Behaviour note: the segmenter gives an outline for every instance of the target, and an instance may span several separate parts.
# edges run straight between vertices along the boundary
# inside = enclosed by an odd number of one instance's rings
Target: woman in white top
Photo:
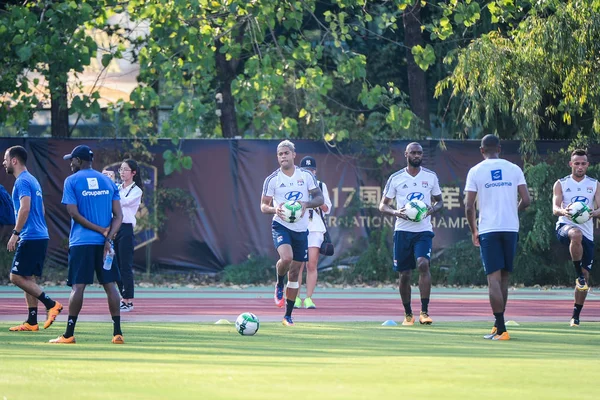
[[[316,306],[312,299],[313,294],[316,286],[318,275],[318,262],[320,255],[320,247],[323,242],[326,229],[323,219],[326,214],[329,214],[332,206],[328,192],[327,185],[323,182],[319,181],[324,198],[324,204],[318,208],[307,210],[309,214],[308,237],[308,261],[301,266],[298,282],[301,287],[302,283],[302,277],[305,264],[306,266],[306,297],[304,300],[304,307],[308,309],[315,309]],[[300,164],[301,168],[307,169],[316,176],[317,171],[316,166],[316,161],[312,156],[307,156],[302,159]],[[299,290],[294,307],[301,308],[302,304]]]
[[[121,165],[118,171],[120,175],[122,182],[118,187],[121,200],[121,204],[123,215],[123,221],[114,241],[115,255],[115,260],[121,274],[121,281],[117,282],[122,298],[120,307],[121,311],[128,312],[133,310],[134,287],[133,266],[134,238],[134,230],[136,223],[136,214],[140,205],[143,192],[143,185],[138,164],[134,159],[127,159]]]

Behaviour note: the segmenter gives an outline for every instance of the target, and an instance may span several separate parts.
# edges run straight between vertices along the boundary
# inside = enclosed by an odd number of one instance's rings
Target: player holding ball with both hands
[[[558,217],[556,228],[556,235],[560,243],[568,247],[577,278],[575,284],[575,299],[572,317],[570,323],[570,327],[577,327],[580,323],[580,313],[583,307],[589,288],[587,283],[593,262],[594,250],[594,234],[593,217],[600,217],[600,207],[589,213],[589,220],[582,223],[574,222],[571,207],[576,203],[582,203],[588,207],[595,203],[597,208],[600,204],[600,193],[598,181],[586,175],[589,165],[587,151],[579,149],[573,151],[569,163],[571,174],[555,182],[553,189],[553,214]]]
[[[294,165],[294,161],[296,154],[294,144],[288,140],[284,140],[277,146],[277,157],[280,167],[268,176],[264,182],[260,206],[262,214],[274,214],[272,224],[272,236],[274,245],[279,255],[279,259],[276,264],[277,280],[274,297],[275,304],[282,309],[285,303],[286,312],[281,324],[287,326],[293,326],[292,312],[299,289],[298,277],[302,264],[308,260],[308,213],[305,212],[307,208],[315,208],[323,205],[324,199],[315,176],[310,172]],[[289,201],[297,201],[301,206],[300,217],[297,221],[289,222],[282,206]],[[284,280],[287,273],[288,281],[284,300]]]
[[[394,261],[393,269],[399,273],[399,290],[405,313],[405,317],[401,325],[412,326],[415,322],[411,305],[411,280],[412,270],[418,268],[419,274],[418,282],[421,300],[421,311],[419,317],[419,323],[429,325],[433,322],[429,314],[429,304],[431,287],[430,261],[432,245],[434,235],[430,215],[441,210],[443,206],[442,195],[437,175],[432,171],[422,167],[423,149],[419,143],[414,142],[407,145],[405,155],[407,162],[407,167],[400,170],[390,176],[385,187],[379,209],[382,213],[396,217],[393,257]],[[410,220],[407,214],[408,208],[418,202],[422,202],[427,209],[418,212],[418,219]],[[398,209],[391,207],[395,198]]]

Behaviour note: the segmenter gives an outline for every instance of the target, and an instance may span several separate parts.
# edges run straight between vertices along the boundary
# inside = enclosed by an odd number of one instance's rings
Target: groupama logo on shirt
[[[86,178],[88,186],[88,189],[92,190],[97,189],[99,189],[99,186],[97,178]]]
[[[81,195],[85,197],[90,196],[98,196],[109,195],[111,191],[104,189],[106,190],[98,190],[99,188],[99,184],[97,178],[92,177],[90,178],[86,178],[89,190],[83,190]]]
[[[492,170],[490,171],[491,175],[492,183],[488,183],[484,184],[485,188],[497,187],[512,186],[512,182],[503,181],[502,172],[501,168],[497,170]]]
[[[512,182],[507,182],[501,181],[503,182],[499,182],[487,183],[485,184],[485,188],[497,187],[512,186]]]
[[[109,195],[111,191],[107,190],[95,190],[93,191],[89,190],[85,190],[83,191],[82,192],[82,196],[94,196]]]
[[[502,170],[500,169],[498,170],[493,170],[491,171],[491,175],[492,181],[501,181],[502,179]]]

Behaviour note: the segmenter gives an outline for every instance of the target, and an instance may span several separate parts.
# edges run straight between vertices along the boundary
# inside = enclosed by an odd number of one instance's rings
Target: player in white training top
[[[491,334],[483,336],[487,339],[498,340],[509,340],[510,338],[505,326],[504,317],[508,294],[509,276],[513,269],[513,263],[517,247],[519,224],[518,212],[528,207],[530,203],[530,198],[523,172],[519,166],[499,158],[501,147],[497,136],[489,134],[482,139],[480,150],[485,160],[471,168],[468,174],[465,188],[466,198],[466,214],[471,231],[473,244],[479,247],[485,272],[487,276],[490,302],[495,319]],[[475,202],[478,198],[479,212],[479,223],[477,226]]]
[[[432,171],[421,167],[423,155],[423,147],[418,143],[413,142],[407,145],[405,156],[407,160],[407,167],[391,175],[386,184],[379,209],[383,213],[397,217],[395,226],[394,239],[394,270],[399,272],[399,289],[405,312],[405,316],[402,325],[414,325],[415,320],[411,306],[411,276],[412,270],[418,267],[419,271],[419,288],[421,300],[421,310],[419,320],[421,324],[433,324],[428,310],[431,288],[430,259],[432,246],[433,232],[430,215],[442,209],[443,203],[437,175]],[[405,213],[405,205],[413,200],[421,200],[428,206],[428,214],[419,222],[409,221]],[[397,210],[391,207],[395,198]]]
[[[589,275],[592,268],[594,251],[593,234],[593,218],[582,224],[577,224],[571,220],[571,214],[569,210],[572,203],[579,202],[585,203],[592,211],[592,217],[600,217],[600,209],[597,208],[600,203],[600,190],[598,190],[598,181],[586,175],[589,164],[586,150],[579,149],[572,152],[569,164],[571,168],[571,174],[557,181],[553,188],[553,214],[558,217],[556,232],[559,242],[568,246],[571,258],[576,271],[575,301],[570,326],[580,326],[580,313],[587,296]]]
[[[299,287],[298,278],[301,265],[308,260],[308,213],[305,212],[307,208],[316,208],[323,204],[324,198],[314,175],[310,172],[294,165],[295,147],[291,141],[285,139],[277,146],[277,156],[280,167],[267,177],[264,182],[261,200],[261,212],[267,214],[274,214],[272,225],[272,235],[274,244],[280,258],[276,264],[277,274],[277,282],[274,296],[275,304],[280,308],[286,305],[286,312],[282,321],[283,325],[290,326],[295,325],[291,317]],[[282,205],[289,200],[298,201],[302,206],[301,217],[299,221],[292,223],[284,222],[283,217]],[[288,281],[284,299],[283,283],[286,274],[288,274]]]
[[[300,295],[302,283],[302,277],[305,264],[306,266],[306,297],[304,300],[304,307],[307,309],[315,309],[316,306],[312,298],[316,287],[318,276],[318,263],[320,255],[321,246],[324,241],[327,230],[325,219],[325,215],[330,213],[332,205],[328,192],[327,184],[317,179],[318,185],[322,192],[324,197],[324,204],[316,209],[308,209],[309,220],[308,231],[308,261],[302,265],[299,274],[299,283],[300,287],[295,304],[295,308],[301,308],[302,302]],[[300,163],[301,167],[311,172],[317,178],[317,163],[313,156],[305,156]]]

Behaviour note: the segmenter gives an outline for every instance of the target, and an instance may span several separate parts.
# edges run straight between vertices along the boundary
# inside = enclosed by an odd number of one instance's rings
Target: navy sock
[[[406,303],[403,303],[404,308],[406,316],[407,315],[412,315],[412,311],[411,304],[410,302]]]
[[[113,324],[113,336],[118,335],[122,335],[121,327],[120,322],[120,316],[112,316]]]
[[[572,318],[577,319],[581,318],[580,317],[580,313],[583,307],[583,305],[581,304],[574,304]]]
[[[46,295],[45,292],[42,292],[37,298],[38,298],[38,300],[42,302],[46,308],[46,309],[50,309],[56,305],[56,302]]]
[[[504,312],[499,312],[501,313],[494,313],[495,318],[496,320],[497,334],[501,334],[505,332],[506,332],[506,330],[504,318]]]
[[[576,274],[578,278],[583,276],[582,267],[582,261],[580,260],[578,261],[573,261],[574,269],[575,267]]]
[[[421,298],[421,311],[425,313],[428,313],[428,310],[429,298]]]
[[[77,316],[73,316],[69,315],[68,318],[67,328],[65,332],[66,333],[62,335],[66,338],[70,338],[74,335],[74,331],[77,320]]]
[[[277,286],[281,288],[285,285],[284,284],[285,275],[282,276],[278,275],[277,276]]]
[[[292,300],[286,299],[286,311],[285,316],[291,317],[293,309],[294,309],[295,300]]]
[[[30,325],[35,325],[38,323],[37,318],[38,308],[36,307],[32,307],[28,308],[28,318],[26,322]]]

